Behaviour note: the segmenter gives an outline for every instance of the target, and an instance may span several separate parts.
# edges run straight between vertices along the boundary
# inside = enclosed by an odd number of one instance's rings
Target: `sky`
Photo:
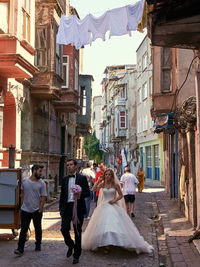
[[[101,95],[101,82],[104,76],[103,73],[106,67],[106,66],[126,64],[136,64],[136,51],[146,34],[145,32],[141,33],[136,31],[132,31],[132,36],[125,35],[121,36],[114,36],[109,39],[108,34],[106,36],[106,40],[105,42],[99,39],[93,42],[91,46],[89,45],[85,46],[84,50],[83,67],[83,74],[88,74],[93,75],[94,80],[93,87],[93,96]],[[86,15],[90,13],[96,17],[100,17],[103,13],[110,9],[121,7],[130,4],[134,4],[139,0],[100,0],[102,1],[94,0],[70,0],[70,5],[77,9],[80,19],[83,19]]]

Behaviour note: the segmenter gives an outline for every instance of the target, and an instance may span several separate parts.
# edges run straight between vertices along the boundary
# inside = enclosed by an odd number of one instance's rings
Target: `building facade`
[[[92,132],[91,124],[92,116],[92,85],[94,80],[92,75],[81,74],[80,76],[79,74],[79,102],[80,108],[77,115],[77,119],[76,138],[76,145],[77,143],[76,150],[77,154],[76,155],[77,159],[79,159],[83,161],[87,161],[89,160],[86,154],[85,155],[84,142],[84,137]]]
[[[92,116],[92,129],[93,133],[95,131],[97,139],[99,139],[100,141],[101,135],[101,129],[100,131],[101,123],[101,110],[102,96],[94,96],[93,99],[93,103],[92,108],[93,106],[92,111],[93,109]]]
[[[159,118],[166,119],[165,124],[160,128],[158,130],[163,132],[164,139],[165,167],[165,187],[170,196],[179,200],[179,204],[185,215],[195,226],[197,222],[196,213],[197,206],[196,199],[196,185],[195,181],[196,177],[195,172],[195,160],[193,156],[196,150],[195,145],[196,107],[194,69],[194,65],[191,69],[187,80],[181,90],[181,93],[176,94],[177,89],[182,85],[187,74],[188,61],[190,63],[193,57],[193,52],[189,50],[161,47],[153,47],[153,59],[154,63],[153,68],[154,77],[153,106],[152,113],[157,121]],[[170,116],[172,120],[172,126],[169,120]]]
[[[20,163],[22,155],[21,142],[21,114],[26,98],[26,86],[23,81],[33,77],[34,74],[38,72],[38,68],[34,65],[35,45],[35,1],[19,1],[16,0],[12,1],[0,1],[0,8],[1,17],[0,28],[0,104],[0,166],[4,168],[9,167],[9,149],[11,146],[15,149],[13,167],[21,167]]]
[[[165,180],[164,171],[164,163],[163,142],[163,138],[162,134],[154,133],[153,122],[151,115],[152,99],[152,91],[153,87],[152,82],[152,58],[151,52],[150,39],[146,36],[143,40],[136,52],[137,54],[137,141],[139,148],[139,157],[140,167],[143,167],[147,181],[162,184],[164,184],[164,178]]]
[[[124,172],[124,167],[129,164],[133,170],[136,163],[134,162],[137,156],[136,149],[137,148],[136,141],[136,120],[134,119],[136,115],[136,107],[135,105],[136,101],[135,94],[136,88],[135,83],[136,73],[135,65],[119,65],[115,66],[107,66],[104,72],[105,73],[105,77],[102,82],[102,107],[101,138],[101,148],[104,153],[104,159],[107,165],[118,167],[118,173],[121,174]],[[122,154],[123,156],[123,160],[121,160]]]

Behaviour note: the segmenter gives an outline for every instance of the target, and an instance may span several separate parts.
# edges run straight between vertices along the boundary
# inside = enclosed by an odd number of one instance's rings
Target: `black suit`
[[[73,254],[75,258],[79,258],[81,254],[81,236],[82,230],[83,218],[86,213],[86,211],[85,198],[89,197],[90,193],[88,185],[87,178],[77,173],[75,178],[70,178],[67,176],[63,178],[62,182],[60,198],[59,207],[60,213],[62,218],[61,231],[64,238],[65,242],[66,245],[71,248],[73,247],[74,249],[74,254]],[[72,220],[73,210],[73,202],[67,202],[68,200],[68,187],[69,179],[75,179],[75,184],[79,185],[82,189],[81,195],[77,202],[77,213],[79,221],[78,225],[77,226],[77,231],[75,225],[73,225],[75,234],[75,244],[74,242],[71,238],[69,231],[70,231],[70,225]]]

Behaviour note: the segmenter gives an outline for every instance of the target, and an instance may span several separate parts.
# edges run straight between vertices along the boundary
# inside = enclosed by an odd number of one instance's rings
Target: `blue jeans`
[[[86,204],[87,213],[86,213],[85,217],[86,219],[89,215],[90,209],[90,205],[91,201],[93,198],[93,193],[90,189],[90,197],[89,197],[85,200]]]

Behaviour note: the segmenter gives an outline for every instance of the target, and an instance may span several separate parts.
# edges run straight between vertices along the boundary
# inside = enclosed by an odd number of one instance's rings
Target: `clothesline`
[[[114,36],[119,36],[127,34],[131,35],[131,31],[137,30],[137,26],[142,16],[144,4],[144,0],[141,0],[133,5],[128,5],[123,7],[112,9],[107,11],[101,16],[97,18],[92,15],[93,14],[88,14],[85,18],[81,20],[75,15],[73,15],[68,18],[62,14],[60,24],[58,31],[57,38],[57,43],[65,45],[72,44],[78,49],[86,45],[90,44],[98,38],[100,38],[105,42],[105,35],[109,30],[109,37]]]

